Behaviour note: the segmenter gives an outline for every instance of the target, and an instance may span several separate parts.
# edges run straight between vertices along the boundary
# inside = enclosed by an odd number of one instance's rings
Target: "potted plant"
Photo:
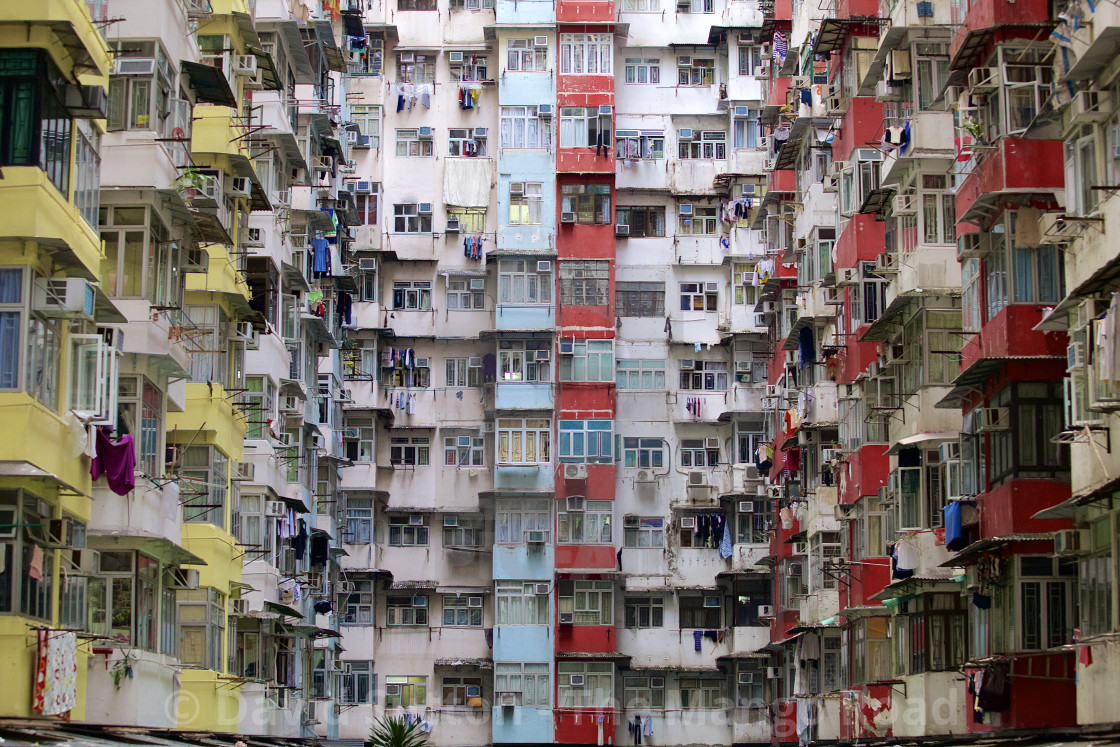
[[[194,167],[189,165],[175,178],[174,187],[186,203],[190,203],[197,195],[198,191],[214,181],[213,177],[200,171]]]

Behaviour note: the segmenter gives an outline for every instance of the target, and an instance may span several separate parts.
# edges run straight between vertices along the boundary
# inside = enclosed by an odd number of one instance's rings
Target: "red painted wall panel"
[[[1002,25],[1044,25],[1050,21],[1048,0],[979,0],[970,4],[962,26],[958,29],[950,48],[950,54],[954,56],[969,33]]]
[[[1036,533],[1057,531],[1071,526],[1070,520],[1061,519],[1037,520],[1030,518],[1036,513],[1066,500],[1071,496],[1070,485],[1056,481],[1041,479],[1019,479],[1006,482],[993,490],[986,492],[980,498],[981,510],[980,537],[995,537],[1017,533]]]
[[[604,740],[609,736],[613,737],[616,717],[614,711],[603,709],[568,709],[556,712],[555,736],[557,743],[566,744],[597,744],[599,732],[599,715],[603,715],[603,730]]]
[[[614,571],[617,565],[616,552],[613,546],[587,545],[556,545],[555,550],[555,568],[559,570],[568,569]],[[581,631],[592,626],[573,626]],[[569,649],[573,650],[599,650],[597,649]]]
[[[843,123],[832,142],[832,157],[834,161],[847,161],[855,147],[869,147],[867,141],[871,133],[875,133],[881,128],[883,120],[883,106],[871,97],[855,97],[851,102],[843,117]],[[873,216],[861,216],[869,219]],[[883,225],[880,224],[880,233]]]
[[[610,500],[614,498],[616,481],[615,472],[615,465],[611,464],[587,464],[588,474],[587,480],[570,480],[563,478],[563,465],[558,465],[558,477],[556,481],[555,492],[557,499],[562,500],[569,496],[582,496],[594,500]]]
[[[616,638],[614,626],[566,625],[558,625],[557,630],[555,650],[557,654],[568,653],[614,653],[616,645]]]
[[[1005,358],[1011,356],[1053,356],[1065,358],[1068,335],[1061,332],[1043,332],[1033,330],[1042,318],[1042,305],[1013,304],[1006,307],[982,327],[979,334],[970,337],[962,347],[962,371],[981,358]]]
[[[1076,722],[1076,688],[1074,676],[1076,664],[1073,652],[1024,656],[1011,660],[1010,709],[1000,713],[998,725],[993,725],[991,714],[985,717],[985,723],[976,723],[972,717],[967,719],[968,730],[973,733],[1033,729],[1052,729],[1074,726]],[[973,710],[974,696],[969,693],[966,697],[966,710],[970,715]],[[965,668],[966,675],[976,673],[977,669]]]
[[[955,197],[956,213],[958,217],[963,216],[980,196],[1011,190],[1028,191],[1033,190],[1046,191],[1064,189],[1063,141],[1045,140],[1030,140],[1019,138],[1002,138],[959,187]]]
[[[857,268],[859,261],[873,261],[885,248],[885,223],[874,219],[874,215],[864,214],[857,214],[847,224],[837,240],[836,249],[836,268]]]

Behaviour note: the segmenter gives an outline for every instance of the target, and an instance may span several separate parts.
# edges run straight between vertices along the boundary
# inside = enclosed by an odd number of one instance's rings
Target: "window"
[[[375,702],[375,686],[376,676],[373,672],[372,661],[347,661],[343,671],[340,676],[340,683],[339,702],[343,704],[367,704]]]
[[[345,422],[344,439],[343,445],[346,458],[352,462],[373,462],[375,458],[374,450],[375,444],[375,426],[372,418],[364,417],[347,417]]]
[[[157,42],[129,40],[125,49],[123,43],[114,43],[114,50],[121,61],[118,72],[114,72],[109,81],[107,109],[107,129],[111,131],[127,129],[162,131],[166,120],[171,112],[172,101],[170,97],[171,81],[176,77],[162,48]]]
[[[664,451],[664,441],[660,438],[649,438],[627,437],[623,439],[623,466],[628,468],[659,469],[663,467]]]
[[[551,688],[548,663],[494,663],[494,693],[517,693],[519,706],[548,707],[550,700]]]
[[[954,196],[948,188],[948,177],[944,175],[936,175],[922,174],[922,190],[919,194],[921,201],[921,222],[923,243],[932,244],[950,244],[956,242],[956,217]]]
[[[551,260],[524,260],[502,259],[498,261],[498,303],[503,304],[552,304],[553,265]]]
[[[1075,565],[1049,556],[1019,556],[1018,611],[1021,632],[1018,644],[1011,642],[1009,650],[1031,650],[1050,649],[1065,645],[1071,640],[1073,633],[1073,596],[1072,584],[1077,572]]]
[[[560,420],[559,436],[560,461],[571,463],[596,463],[605,464],[613,462],[613,453],[612,420]]]
[[[699,139],[685,140],[679,140],[679,159],[685,159],[722,160],[726,159],[727,133],[719,131],[702,131]]]
[[[765,544],[769,543],[768,522],[768,514],[764,511],[759,511],[752,513],[742,513],[737,516],[737,530],[735,534],[735,541],[744,544]]]
[[[405,595],[397,596],[391,595],[387,597],[387,626],[426,626],[428,622],[428,594],[418,594],[413,596]]]
[[[498,372],[499,382],[544,382],[550,380],[550,362],[552,343],[547,339],[537,339],[533,340],[499,340]]]
[[[560,303],[571,305],[603,306],[608,305],[610,265],[608,261],[579,261],[567,260],[560,263]]]
[[[609,184],[561,184],[561,213],[573,213],[576,224],[609,224],[611,220],[611,188]]]
[[[837,589],[837,573],[829,567],[832,558],[841,556],[840,534],[836,532],[815,532],[809,538],[809,579],[810,593],[825,589]]]
[[[550,440],[550,419],[530,418],[526,419],[510,418],[500,418],[498,422],[497,435],[498,464],[548,464],[550,460],[549,450]]]
[[[616,225],[624,225],[628,226],[630,238],[665,237],[665,207],[616,207]]]
[[[617,365],[616,382],[618,389],[636,391],[663,391],[665,387],[665,361],[659,360],[618,360]]]
[[[443,595],[443,627],[482,627],[482,610],[483,597],[479,596],[459,596]],[[446,678],[445,681],[445,705],[447,704],[446,695]],[[465,705],[465,702],[461,702],[456,705]]]
[[[228,457],[213,446],[191,446],[182,450],[179,469],[181,501],[183,521],[193,523],[209,523],[222,528],[226,527],[226,503],[228,491]]]
[[[136,452],[136,468],[140,474],[154,477],[163,473],[164,459],[163,394],[146,377],[139,375],[123,375],[118,378],[117,417],[116,429],[118,433],[133,435]]]
[[[680,680],[680,696],[682,709],[717,709],[723,707],[723,693],[724,685],[723,681],[712,678],[682,678]]]
[[[625,58],[624,82],[628,84],[660,84],[660,63],[659,59]]]
[[[678,603],[681,629],[718,629],[722,627],[722,597],[714,595],[707,596],[680,596]]]
[[[689,65],[678,65],[678,85],[685,86],[712,86],[715,82],[715,58],[683,58],[691,60]]]
[[[592,382],[610,382],[614,376],[613,351],[613,342],[609,340],[587,340],[572,342],[573,353],[561,355],[559,371],[561,381]]]
[[[226,386],[229,380],[228,349],[229,340],[228,336],[229,320],[222,308],[218,306],[186,306],[185,311],[193,331],[191,342],[205,352],[192,352],[190,356],[190,381],[201,382],[211,382]]]
[[[728,384],[728,363],[721,361],[681,360],[681,366],[679,388],[683,390],[696,391],[726,391]]]
[[[268,376],[246,376],[245,381],[246,391],[244,395],[245,402],[244,411],[246,418],[246,431],[245,438],[254,439],[262,439],[268,437],[269,427],[268,423],[275,420],[275,384]]]
[[[154,651],[160,644],[157,632],[160,576],[161,568],[159,561],[131,551],[115,552],[103,551],[100,555],[98,576],[87,580],[87,597],[91,633],[109,638],[114,643]]]
[[[454,157],[477,157],[486,155],[486,141],[482,139],[475,139],[472,128],[453,128],[448,131],[448,155]]]
[[[4,105],[5,116],[0,119],[0,166],[38,166],[65,197],[69,189],[71,119],[53,82],[60,79],[61,75],[43,52],[29,49],[5,49],[0,56],[0,101]]]
[[[374,590],[373,581],[369,580],[352,581],[355,590],[346,596],[340,620],[341,624],[354,625],[372,625],[374,621],[373,616]]]
[[[390,463],[396,466],[400,465],[407,466],[429,466],[430,437],[423,436],[421,437],[390,437]]]
[[[178,592],[178,614],[180,634],[179,659],[182,665],[220,671],[222,667],[222,645],[226,637],[225,624],[226,595],[215,589],[205,587],[193,590],[182,590]]]
[[[1115,567],[1112,551],[1113,523],[1117,515],[1113,513],[1099,517],[1091,522],[1087,531],[1088,544],[1082,548],[1083,555],[1079,559],[1080,566],[1079,575],[1080,604],[1078,610],[1078,618],[1083,634],[1093,635],[1111,632],[1113,628],[1112,601],[1112,591],[1114,587]]]
[[[852,300],[852,312],[853,322],[858,326],[862,324],[869,324],[876,321],[886,307],[886,294],[887,282],[885,277],[874,270],[875,264],[871,262],[860,262],[860,274],[861,280],[855,296]]]
[[[501,106],[500,128],[501,148],[548,148],[551,140],[551,127],[547,120],[542,121],[538,115],[538,108],[534,106]]]
[[[558,516],[558,533],[557,542],[567,544],[609,544],[611,540],[611,529],[613,506],[613,501],[584,501],[582,510],[559,511]]]
[[[757,301],[759,287],[756,283],[756,275],[751,265],[744,263],[733,263],[733,301],[735,305],[743,305],[754,307]]]
[[[483,546],[484,534],[484,523],[482,518],[477,516],[467,516],[450,514],[445,516],[442,537],[443,547],[466,548],[476,548]]]
[[[431,281],[394,281],[393,286],[393,308],[399,310],[431,310]]]
[[[404,357],[398,356],[391,367],[380,367],[382,386],[392,387],[428,388],[431,383],[431,377],[430,358],[424,357],[415,357],[410,359],[410,364],[406,365]]]
[[[1069,473],[1069,451],[1049,440],[1062,429],[1063,416],[1062,412],[1063,386],[1061,381],[1039,382],[1020,381],[1000,391],[989,400],[988,407],[1007,408],[1010,418],[1010,427],[1005,430],[993,430],[988,433],[988,478],[993,488],[1014,477],[1061,477]]]
[[[397,55],[398,82],[423,83],[434,83],[435,75],[436,59],[435,55],[404,52]],[[420,0],[421,2],[430,1],[434,9],[435,0]]]
[[[511,182],[509,186],[509,225],[538,225],[542,223],[542,213],[543,195],[541,183],[527,182]]]
[[[626,597],[625,602],[625,627],[630,628],[663,628],[664,610],[664,598],[656,597]]]
[[[603,581],[576,580],[576,581],[558,581],[560,587],[559,610],[560,614],[573,613],[574,625],[613,625],[613,581]]]
[[[562,708],[585,708],[610,707],[614,701],[613,664],[609,662],[585,662],[561,661],[557,663],[558,685],[558,706]],[[573,675],[577,675],[576,684],[573,684]]]
[[[425,157],[434,155],[434,139],[430,137],[420,138],[419,129],[396,129],[396,155],[410,157]]]
[[[446,384],[448,388],[473,388],[482,386],[483,372],[481,357],[466,357],[462,358],[447,358],[445,362],[446,372]]]
[[[545,542],[547,542],[552,529],[552,514],[549,499],[527,499],[525,500],[501,500],[497,502],[495,516],[495,544],[523,544],[526,540],[525,532],[541,532]]]
[[[504,580],[498,580],[496,584],[496,613],[498,625],[546,625],[549,620],[549,596],[547,592],[537,593],[544,590],[537,587],[547,587],[548,583]]]
[[[627,516],[624,520],[624,546],[630,548],[661,548],[665,546],[664,518],[658,517],[649,517]],[[660,627],[660,611],[657,617],[657,623],[653,626]]]
[[[665,707],[665,677],[639,677],[625,676],[624,681],[624,695],[623,704],[626,709],[636,710],[661,709]],[[660,622],[655,625],[636,625],[627,627],[661,627]],[[657,609],[660,615],[660,605]],[[661,600],[655,600],[659,604]]]
[[[617,282],[616,287],[616,315],[620,317],[665,317],[665,284],[661,282]]]
[[[444,439],[445,466],[472,467],[484,466],[484,438],[469,436],[449,436]]]
[[[151,208],[115,206],[102,208],[103,219],[100,234],[105,246],[105,256],[99,268],[99,278],[106,293],[113,297],[144,298],[158,306],[176,306],[181,303],[183,278],[182,273],[183,258],[179,242],[171,241],[169,231]]]
[[[677,8],[677,12],[692,13],[714,13],[714,0],[691,0],[689,3],[684,0],[679,0]]]
[[[762,55],[760,46],[739,44],[737,47],[738,73],[741,76],[753,76],[758,68],[762,65]]]
[[[246,546],[246,551],[252,560],[271,557],[274,550],[274,538],[276,534],[276,518],[265,515],[266,499],[262,494],[244,494],[239,497],[235,515],[237,520],[234,534],[240,544]]]
[[[710,467],[719,465],[719,456],[718,439],[681,439],[679,452],[682,467]],[[715,443],[708,443],[714,441]]]
[[[682,235],[715,235],[718,231],[717,207],[692,206],[692,210],[687,214],[682,213],[678,218],[678,233]]]
[[[889,617],[874,617],[855,621],[850,626],[851,634],[851,684],[886,680],[891,677],[890,658]]]
[[[413,514],[409,515],[395,515],[389,517],[389,545],[402,547],[409,546],[429,546],[429,531],[426,517],[421,514]]]
[[[596,34],[560,34],[560,74],[594,74],[611,75],[613,70],[611,58],[613,39],[610,33],[600,33]]]
[[[597,107],[561,107],[559,127],[560,148],[581,147],[594,148],[598,145],[610,145],[611,121],[610,116],[600,115]]]
[[[413,708],[427,705],[427,676],[388,676],[385,681],[385,705],[386,709],[401,708]]]
[[[473,53],[464,53],[464,62],[449,65],[451,82],[482,81],[490,80],[487,73],[488,64],[486,57]]]
[[[351,121],[358,126],[360,134],[365,140],[364,145],[374,149],[380,149],[381,126],[382,120],[382,106],[359,104],[350,106],[351,114]],[[380,52],[378,52],[378,67],[380,67]]]
[[[485,278],[460,278],[458,279],[448,279],[447,284],[447,310],[485,310]]]
[[[623,10],[627,12],[661,12],[661,0],[625,0]]]
[[[547,72],[547,46],[536,46],[533,38],[512,38],[507,40],[507,71],[512,72]]]
[[[420,10],[433,11],[438,10],[436,0],[397,0],[397,10],[404,11]]]
[[[637,160],[660,159],[665,157],[664,146],[664,133],[659,131],[617,130],[615,140],[616,157],[625,160]]]
[[[907,604],[904,614],[894,616],[895,670],[899,675],[918,674],[934,671],[954,671],[966,661],[965,640],[967,615],[960,603],[959,595],[952,594],[931,593],[921,595]]]

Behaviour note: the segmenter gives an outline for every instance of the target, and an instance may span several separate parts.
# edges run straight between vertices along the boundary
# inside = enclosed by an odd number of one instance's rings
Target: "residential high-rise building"
[[[12,682],[0,704],[0,735],[15,742],[357,747],[381,716],[407,716],[433,745],[930,743],[1116,737],[1119,516],[1111,437],[1120,398],[1120,286],[1111,242],[1120,149],[1114,5],[1013,0],[794,3],[783,0],[48,0],[0,5],[0,372],[0,421],[11,434],[0,449],[0,657]]]

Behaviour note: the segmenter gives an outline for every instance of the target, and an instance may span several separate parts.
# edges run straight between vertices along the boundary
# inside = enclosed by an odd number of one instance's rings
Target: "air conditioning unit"
[[[598,114],[601,116],[611,116],[613,112],[613,105],[598,105]]]
[[[680,518],[680,527],[683,529],[696,529],[696,516],[685,516]]]
[[[692,204],[679,204],[679,216],[691,217],[694,213],[694,208]]]
[[[693,128],[682,128],[678,130],[678,139],[687,141],[693,139]]]
[[[433,212],[432,203],[428,202],[422,202],[418,204],[418,214],[430,214]]]
[[[821,451],[820,457],[822,465],[826,465],[840,460],[841,456],[841,450],[834,448],[823,448]]]
[[[986,432],[991,431],[1001,431],[1008,430],[1010,426],[1009,417],[1010,408],[1004,407],[990,407],[981,409],[981,430]]]
[[[433,139],[433,128],[430,126],[422,126],[418,128],[418,137],[421,139]]]
[[[900,194],[895,196],[892,201],[892,212],[897,215],[914,214],[917,212],[917,200],[915,195],[909,194]]]
[[[551,118],[553,114],[553,105],[550,103],[546,104],[538,104],[537,111],[538,117],[544,119]]]
[[[198,589],[199,583],[199,571],[196,569],[191,569],[176,567],[171,569],[170,587],[175,589],[188,590],[193,590]]]
[[[1000,71],[998,67],[975,67],[970,70],[968,74],[968,84],[970,89],[974,92],[986,92],[993,91],[1000,86]]]
[[[581,496],[570,496],[566,498],[566,510],[569,512],[580,512],[584,511],[585,505],[585,499]]]
[[[501,692],[497,694],[498,705],[504,708],[511,708],[516,707],[518,694],[514,692]]]
[[[487,136],[487,128],[483,127],[475,127],[473,132],[475,139],[485,139]]]
[[[586,480],[588,473],[586,464],[564,464],[564,480]]]
[[[772,617],[774,614],[774,607],[771,605],[759,605],[757,609],[757,617]]]
[[[445,229],[445,233],[460,233],[460,220],[457,218],[448,218],[446,222]]]
[[[546,583],[536,583],[534,586],[534,594],[539,595],[548,595],[550,592],[550,584]]]
[[[231,479],[238,481],[252,481],[255,476],[255,465],[251,462],[240,461],[233,463],[233,467],[231,471]]]
[[[546,541],[547,537],[547,533],[542,530],[529,530],[524,533],[526,543],[532,545],[543,545]]]
[[[755,67],[754,73],[754,77],[759,78],[768,78],[770,74],[770,64],[769,60],[765,60]]]
[[[570,677],[570,685],[573,687],[583,687],[585,683],[585,676],[581,674],[571,674]]]
[[[249,600],[245,599],[232,599],[230,602],[230,614],[243,616],[248,614],[249,608]]]
[[[629,225],[625,224],[616,224],[615,229],[615,235],[619,237],[628,237],[629,235],[630,229]]]
[[[265,505],[265,515],[268,517],[281,517],[287,514],[287,505],[282,501],[267,501]]]
[[[99,559],[100,555],[99,551],[90,549],[73,550],[71,557],[74,570],[73,573],[77,575],[96,575],[99,570]]]
[[[795,577],[799,577],[803,575],[803,565],[800,563],[793,563],[788,565],[788,569],[789,575]]]
[[[1054,536],[1054,551],[1057,556],[1065,556],[1074,555],[1082,551],[1082,534],[1081,530],[1075,529],[1067,529],[1056,532]]]
[[[737,676],[737,681],[739,685],[753,684],[755,675],[755,673],[747,672],[740,672]]]
[[[548,37],[544,35],[534,36],[533,46],[539,48],[547,48],[548,44]]]
[[[464,61],[464,53],[460,51],[453,51],[449,53],[449,62],[452,64],[462,64]]]
[[[1071,124],[1081,124],[1101,122],[1108,119],[1111,113],[1110,98],[1108,91],[1090,91],[1086,90],[1077,92],[1073,97],[1070,103]]]
[[[248,76],[252,76],[256,75],[258,67],[258,58],[254,55],[236,55],[235,60],[234,69],[237,74]]]
[[[574,224],[576,221],[576,216],[575,212],[561,212],[560,218],[560,222],[564,224]]]
[[[767,678],[772,679],[776,679],[780,678],[780,667],[766,667],[766,674]]]
[[[756,509],[756,505],[754,501],[738,501],[738,509],[739,513],[754,513]]]
[[[35,311],[52,318],[82,319],[93,321],[95,314],[96,289],[91,282],[83,278],[38,278],[34,281],[32,303]]]
[[[274,193],[274,196],[272,202],[278,206],[283,207],[290,207],[291,203],[291,190],[282,190]]]
[[[562,625],[570,625],[574,623],[574,613],[559,613],[559,623]]]
[[[692,63],[692,60],[691,56],[677,56],[677,63],[678,67],[691,67]]]
[[[46,525],[46,546],[49,548],[64,548],[70,546],[70,539],[73,529],[73,521],[69,518],[62,518],[60,519],[51,519]]]
[[[1083,368],[1086,364],[1085,347],[1084,343],[1075,341],[1067,345],[1067,367],[1066,371],[1070,372],[1076,369]]]
[[[655,474],[652,470],[646,469],[639,469],[636,474],[635,481],[638,483],[651,483],[655,481]]]

